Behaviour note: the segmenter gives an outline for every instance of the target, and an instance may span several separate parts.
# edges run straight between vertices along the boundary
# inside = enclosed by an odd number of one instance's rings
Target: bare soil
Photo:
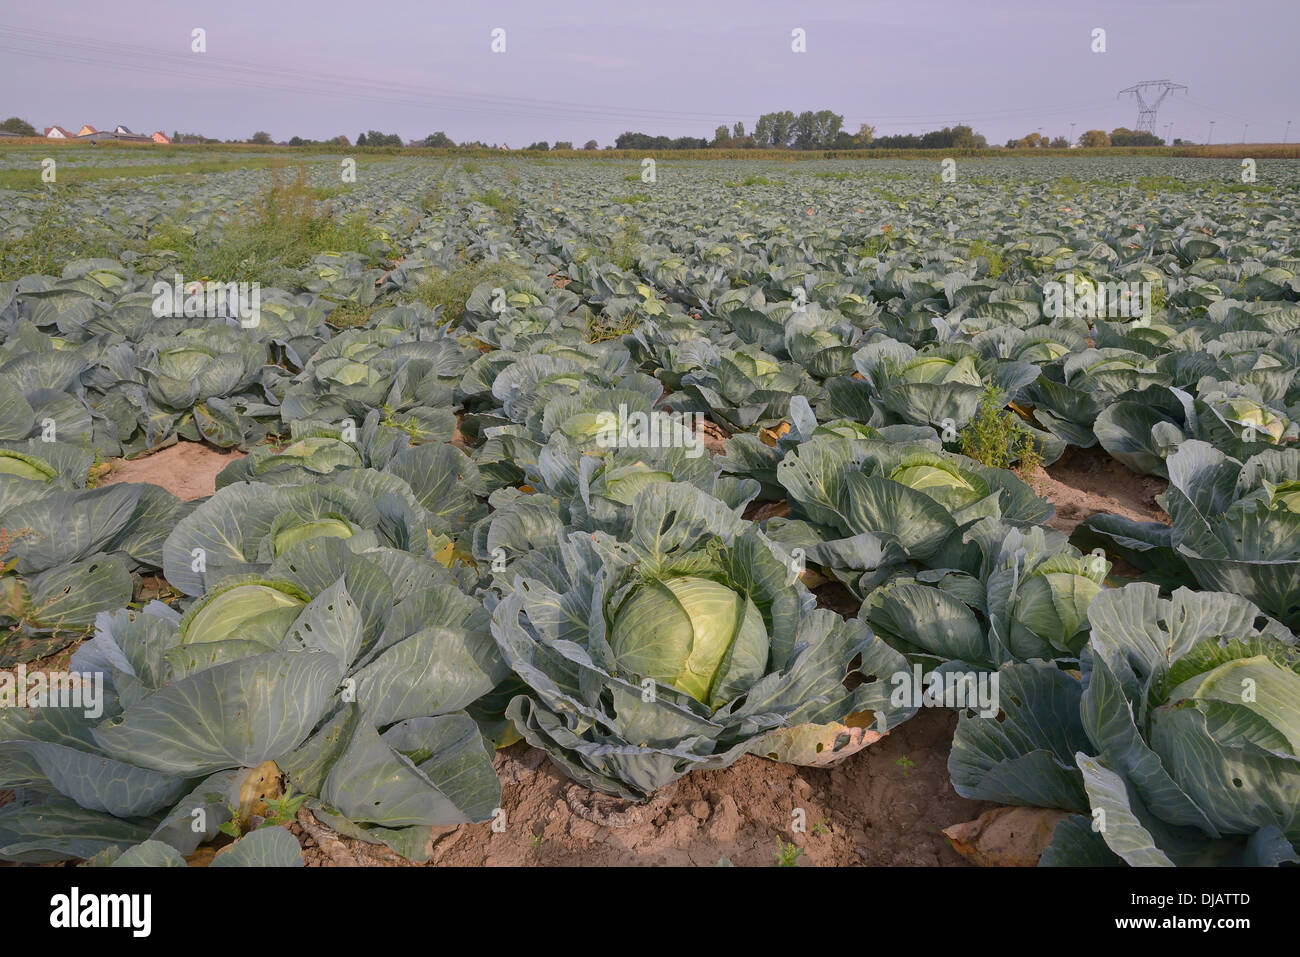
[[[494,832],[489,822],[461,826],[434,837],[430,866],[691,866],[714,866],[725,861],[737,866],[776,866],[778,839],[800,848],[796,866],[905,865],[965,865],[941,831],[946,826],[976,818],[994,805],[959,798],[949,783],[946,762],[956,715],[950,712],[925,710],[877,743],[830,769],[803,768],[749,756],[723,771],[694,773],[679,781],[665,806],[628,827],[605,826],[574,811],[593,801],[592,791],[571,784],[541,751],[520,743],[498,753],[494,762],[503,784],[504,831]],[[330,833],[312,819],[308,822],[315,836],[296,826],[309,866],[369,865],[402,866],[397,856]]]
[[[216,475],[229,463],[245,455],[237,450],[218,450],[202,443],[181,442],[138,459],[114,460],[112,470],[103,480],[103,484],[122,482],[148,483],[161,486],[185,501],[214,495]]]
[[[1040,495],[1056,506],[1056,513],[1049,525],[1068,534],[1093,513],[1108,512],[1139,521],[1168,523],[1170,519],[1154,500],[1169,484],[1156,476],[1139,475],[1112,458],[1100,447],[1087,449],[1070,448],[1058,461],[1045,469],[1039,468],[1028,480]]]

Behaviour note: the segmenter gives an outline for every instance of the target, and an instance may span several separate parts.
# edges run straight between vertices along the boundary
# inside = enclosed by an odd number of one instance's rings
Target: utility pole
[[[1070,130],[1069,145],[1073,145],[1075,141],[1074,138],[1074,131],[1076,124],[1075,122],[1070,122]]]
[[[1286,124],[1286,128],[1284,133],[1283,142],[1285,145],[1288,141],[1289,133],[1289,129],[1291,125],[1292,121],[1288,120]]]
[[[1163,80],[1143,81],[1121,91],[1117,96],[1133,94],[1137,102],[1139,111],[1136,129],[1137,133],[1144,131],[1155,135],[1157,109],[1171,91],[1188,90],[1186,85],[1174,83],[1167,79]]]
[[[1249,123],[1245,123],[1247,124],[1243,124],[1242,144],[1245,144],[1246,140],[1246,136]]]
[[[1212,142],[1214,126],[1216,121],[1212,120],[1210,122],[1210,131],[1209,138],[1207,141],[1207,145],[1210,145]]]

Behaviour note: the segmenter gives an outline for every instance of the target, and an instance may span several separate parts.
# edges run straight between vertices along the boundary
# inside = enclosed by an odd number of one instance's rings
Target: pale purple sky
[[[1288,118],[1299,120],[1300,63],[1295,54],[1299,0],[1125,0],[1067,4],[1054,0],[824,0],[812,4],[767,0],[685,0],[443,3],[394,0],[371,4],[336,0],[230,0],[191,2],[52,0],[0,10],[0,116],[20,115],[39,127],[124,124],[138,131],[179,129],[227,139],[265,129],[278,139],[327,137],[376,128],[412,139],[441,128],[457,141],[474,139],[522,146],[539,139],[610,142],[623,130],[710,137],[716,125],[741,120],[749,131],[760,112],[828,108],[844,115],[846,129],[870,121],[880,134],[923,131],[964,120],[996,144],[1039,128],[1048,136],[1135,125],[1136,105],[1116,92],[1140,80],[1169,78],[1190,87],[1161,107],[1156,132],[1204,142],[1214,119],[1214,142],[1254,141],[1281,141]],[[191,53],[191,30],[206,29],[207,53]],[[1090,52],[1094,27],[1106,29],[1107,53]],[[791,30],[806,30],[807,53],[791,52]],[[506,30],[506,52],[493,54],[491,30]]]

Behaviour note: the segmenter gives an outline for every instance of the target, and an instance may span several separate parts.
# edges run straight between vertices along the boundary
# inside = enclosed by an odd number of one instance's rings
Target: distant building
[[[171,139],[162,132],[160,131],[155,131],[152,135],[151,139],[156,143],[166,145],[171,143]]]
[[[153,136],[138,134],[123,125],[117,125],[114,130],[116,137],[119,141],[134,142],[154,142]]]
[[[0,137],[17,137],[21,135],[19,134],[6,131],[0,130]]]
[[[70,139],[74,138],[74,134],[59,126],[55,125],[44,130],[44,135],[46,138],[59,139]]]
[[[118,132],[127,128],[120,126],[113,131],[101,131],[86,124],[82,129],[91,131],[79,133],[75,138],[84,141],[88,141],[93,144],[104,141],[150,143],[157,142],[150,136],[141,135],[130,132]]]
[[[94,127],[87,124],[82,126],[80,130],[78,131],[77,136],[86,136],[98,132]]]

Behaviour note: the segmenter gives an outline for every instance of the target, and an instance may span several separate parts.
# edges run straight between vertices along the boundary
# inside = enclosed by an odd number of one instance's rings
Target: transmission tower
[[[1157,109],[1170,92],[1178,90],[1186,91],[1188,86],[1165,80],[1143,81],[1119,92],[1117,97],[1129,94],[1134,95],[1139,109],[1136,131],[1145,131],[1154,135],[1156,121]]]

